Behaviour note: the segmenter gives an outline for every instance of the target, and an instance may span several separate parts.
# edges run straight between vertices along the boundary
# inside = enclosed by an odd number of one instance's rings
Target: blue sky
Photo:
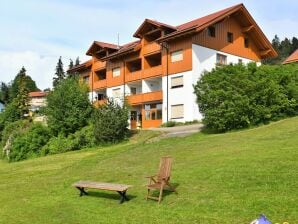
[[[0,81],[8,82],[12,80],[23,65],[27,69],[28,73],[36,82],[41,89],[51,87],[53,75],[58,58],[62,56],[65,65],[69,65],[69,58],[75,59],[78,55],[83,61],[89,58],[84,54],[94,39],[113,43],[117,43],[117,33],[120,33],[120,45],[133,40],[132,35],[145,18],[153,19],[173,25],[177,25],[239,3],[241,1],[231,0],[218,1],[214,0],[150,0],[130,0],[124,1],[98,0],[3,0],[0,3]],[[280,38],[298,36],[298,22],[297,18],[298,6],[297,0],[274,0],[270,1],[254,0],[242,1],[264,32],[270,40],[277,34]]]

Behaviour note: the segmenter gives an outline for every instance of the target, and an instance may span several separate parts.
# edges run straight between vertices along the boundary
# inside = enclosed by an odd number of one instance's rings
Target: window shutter
[[[182,87],[183,85],[183,76],[177,76],[179,77],[175,77],[171,78],[171,87],[173,88],[178,87]]]
[[[179,118],[183,118],[184,116],[184,105],[182,104],[178,105],[172,105],[171,108],[171,117],[172,119]]]
[[[182,61],[183,59],[183,51],[181,50],[177,51],[175,51],[171,53],[171,62],[173,62]]]
[[[120,76],[120,67],[116,67],[118,68],[114,68],[112,71],[113,78],[114,77]]]
[[[115,98],[119,97],[118,98],[120,97],[120,88],[116,88],[118,89],[113,89],[112,92],[112,96]]]

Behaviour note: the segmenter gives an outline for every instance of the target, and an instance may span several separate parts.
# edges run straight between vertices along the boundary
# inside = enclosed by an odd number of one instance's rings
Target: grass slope
[[[261,213],[265,213],[273,223],[286,221],[290,223],[298,223],[298,117],[284,120],[254,129],[218,135],[207,135],[200,133],[185,138],[167,139],[149,144],[142,143],[153,133],[147,132],[143,133],[139,138],[134,138],[132,142],[99,149],[91,149],[29,160],[22,162],[9,164],[3,161],[0,162],[0,223],[10,224],[35,223],[81,223],[209,223],[248,223]],[[156,172],[159,161],[159,157],[165,155],[172,155],[175,160],[173,165],[172,182],[177,184],[179,194],[167,194],[160,205],[153,201],[144,200],[146,190],[144,186],[147,180],[143,177]],[[80,179],[131,184],[135,186],[127,192],[132,199],[127,203],[118,205],[118,194],[101,191],[90,191],[90,196],[79,198],[78,191],[70,185]]]

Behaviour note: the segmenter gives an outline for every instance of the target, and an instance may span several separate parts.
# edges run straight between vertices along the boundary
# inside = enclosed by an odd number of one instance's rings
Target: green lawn
[[[136,137],[129,143],[98,149],[91,149],[34,159],[10,164],[0,160],[0,224],[17,224],[28,223],[32,224],[63,223],[75,224],[90,223],[227,223],[249,223],[262,212],[274,223],[287,221],[291,224],[298,223],[298,116],[254,129],[224,134],[210,135],[199,133],[185,138],[167,139],[148,144],[143,142],[153,134],[149,132],[145,132]],[[172,177],[172,182],[178,185],[178,195],[172,193],[165,196],[160,206],[155,201],[145,201],[146,190],[144,186],[147,180],[143,177],[150,174],[154,174],[157,170],[159,158],[164,155],[170,155],[174,157]],[[130,184],[134,186],[128,191],[131,201],[118,205],[118,194],[101,191],[89,191],[91,195],[80,198],[77,190],[70,186],[79,179]]]

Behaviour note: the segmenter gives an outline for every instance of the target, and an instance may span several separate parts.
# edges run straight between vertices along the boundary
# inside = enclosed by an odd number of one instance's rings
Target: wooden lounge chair
[[[169,190],[173,191],[177,193],[175,189],[169,182],[171,174],[172,158],[173,157],[162,157],[160,160],[159,171],[157,175],[145,177],[150,179],[149,180],[149,184],[147,186],[147,193],[146,200],[150,199],[157,200],[159,204],[160,203],[162,198],[163,190]],[[160,191],[159,196],[160,197],[155,197],[151,195],[150,194],[150,190],[156,190],[156,189]]]

